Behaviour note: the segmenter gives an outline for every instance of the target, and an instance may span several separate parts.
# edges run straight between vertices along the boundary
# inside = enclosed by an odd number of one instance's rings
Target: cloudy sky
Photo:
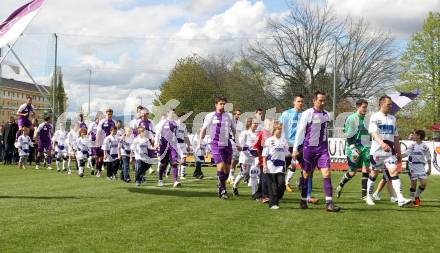
[[[78,111],[82,105],[87,111],[89,73],[91,72],[92,93],[91,98],[92,111],[104,109],[111,106],[120,114],[124,111],[129,111],[141,101],[146,105],[150,104],[160,85],[178,59],[195,53],[203,56],[221,54],[236,54],[251,41],[264,40],[266,20],[283,18],[286,14],[286,0],[74,0],[46,0],[46,4],[28,28],[16,46],[16,51],[29,68],[40,84],[48,84],[50,74],[53,69],[54,42],[53,33],[59,34],[58,63],[62,68],[69,101],[69,111]],[[429,11],[440,11],[440,0],[327,0],[339,16],[363,17],[370,22],[371,28],[389,32],[396,37],[397,45],[402,49],[412,33],[420,30],[424,19]],[[28,0],[1,0],[0,19],[4,19],[11,12]],[[24,74],[16,75],[4,67],[4,77],[30,81]]]

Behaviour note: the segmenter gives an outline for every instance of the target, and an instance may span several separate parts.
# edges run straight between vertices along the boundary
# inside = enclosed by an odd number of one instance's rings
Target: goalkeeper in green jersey
[[[344,185],[353,178],[359,169],[362,171],[361,187],[362,191],[362,199],[366,198],[367,190],[367,183],[369,174],[368,171],[370,164],[370,149],[371,139],[364,121],[367,111],[368,103],[365,99],[361,99],[356,102],[357,111],[350,115],[346,120],[344,127],[344,134],[346,138],[346,150],[348,165],[349,166],[348,170],[341,179],[336,189],[337,197],[338,199],[342,192]]]

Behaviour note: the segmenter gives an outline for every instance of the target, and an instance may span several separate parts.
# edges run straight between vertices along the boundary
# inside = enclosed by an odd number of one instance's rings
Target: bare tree
[[[340,20],[328,5],[323,6],[304,2],[300,3],[296,2],[289,5],[290,15],[281,21],[269,20],[268,27],[270,34],[270,43],[258,42],[250,46],[246,57],[260,65],[270,74],[284,81],[277,87],[283,94],[285,99],[289,99],[294,95],[300,93],[310,97],[316,89],[332,91],[334,48],[336,41],[338,41],[337,88],[338,98],[350,98],[367,97],[373,94],[396,77],[396,65],[397,58],[394,54],[392,46],[393,40],[384,33],[373,33],[368,30],[368,24],[362,20],[354,22],[349,18]]]

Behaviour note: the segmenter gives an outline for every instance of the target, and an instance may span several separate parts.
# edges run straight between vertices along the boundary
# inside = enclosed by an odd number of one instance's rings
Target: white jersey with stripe
[[[30,153],[29,149],[31,148],[29,147],[33,147],[33,144],[31,140],[30,136],[20,135],[17,140],[15,144],[15,146],[18,150],[19,152],[19,156],[28,156]]]
[[[414,143],[409,145],[405,153],[408,157],[408,161],[409,169],[412,175],[423,175],[426,173],[425,168],[427,162],[431,160],[431,156],[429,148],[425,143]]]
[[[66,131],[62,130],[58,129],[60,130],[56,130],[52,139],[52,141],[57,143],[55,146],[55,152],[66,152],[67,150],[68,134]]]
[[[285,159],[288,154],[289,156],[289,145],[286,139],[282,137],[281,138],[277,138],[273,136],[267,139],[264,144],[262,156],[266,157],[268,173],[285,173]]]
[[[150,164],[153,164],[154,160],[149,154],[151,154],[153,149],[152,145],[151,140],[145,137],[137,136],[139,137],[134,138],[134,139],[131,145],[131,149],[133,152],[136,160],[140,160]]]
[[[118,156],[118,149],[119,141],[116,135],[110,135],[106,137],[105,138],[103,142],[102,149],[102,150],[107,153],[106,159],[103,161],[108,162],[112,162],[116,160]]]
[[[239,163],[248,164],[253,164],[255,159],[255,157],[251,154],[250,150],[252,150],[253,146],[256,142],[257,135],[256,132],[251,132],[253,131],[249,129],[244,131],[243,130],[240,134],[239,139],[239,144],[242,149],[241,153],[240,151]]]
[[[368,130],[369,134],[377,133],[382,140],[389,145],[392,151],[387,152],[383,151],[381,145],[373,138],[371,144],[370,155],[378,155],[378,153],[383,153],[382,156],[391,156],[394,152],[394,138],[398,136],[398,132],[396,126],[396,118],[392,115],[388,114],[386,115],[380,111],[373,114],[370,119]]]
[[[88,137],[86,136],[82,136],[84,137],[78,137],[76,140],[75,144],[76,156],[77,160],[82,160],[88,158],[91,154],[91,143]]]

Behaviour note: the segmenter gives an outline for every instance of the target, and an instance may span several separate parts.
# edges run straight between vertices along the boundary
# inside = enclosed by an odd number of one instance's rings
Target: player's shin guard
[[[415,193],[415,197],[420,197],[421,193],[425,190],[425,188],[421,186],[420,185]]]
[[[237,188],[239,183],[240,183],[243,178],[243,175],[240,173],[235,179],[234,184],[233,182],[233,187],[236,188]]]
[[[366,197],[367,193],[367,188],[368,178],[369,174],[367,173],[362,173],[361,184],[361,191],[362,197]]]
[[[308,187],[307,190],[307,199],[310,199],[311,197],[313,186],[313,174],[309,175],[307,182]]]
[[[399,202],[403,202],[404,200],[402,193],[401,186],[401,181],[399,177],[400,176],[394,176],[390,177],[391,182],[394,190],[396,194],[397,198]]]
[[[289,184],[295,173],[296,169],[288,168],[287,172],[286,181],[285,179],[285,184]]]
[[[376,181],[376,177],[369,176],[371,177],[368,178],[367,185],[367,193],[368,195],[372,195],[374,187],[375,181]]]
[[[185,177],[186,175],[186,162],[183,162],[180,167],[180,175],[181,177]]]
[[[410,197],[412,201],[415,201],[416,189],[414,188],[410,188]]]
[[[351,180],[353,176],[351,176],[349,172],[346,172],[341,179],[339,183],[340,186],[343,187],[344,187],[345,184]]]
[[[173,164],[172,167],[173,178],[173,182],[177,182],[178,176],[178,166],[177,164]]]
[[[323,187],[325,195],[325,198],[326,202],[332,201],[333,191],[332,187],[331,178],[329,177],[327,178],[323,178]]]
[[[158,176],[160,181],[164,180],[163,179],[164,174],[165,176],[167,164],[164,164],[160,163],[159,166],[159,171]]]
[[[302,177],[301,177],[300,181],[301,187],[301,200],[306,201],[307,201],[308,184],[308,178],[306,179]]]

